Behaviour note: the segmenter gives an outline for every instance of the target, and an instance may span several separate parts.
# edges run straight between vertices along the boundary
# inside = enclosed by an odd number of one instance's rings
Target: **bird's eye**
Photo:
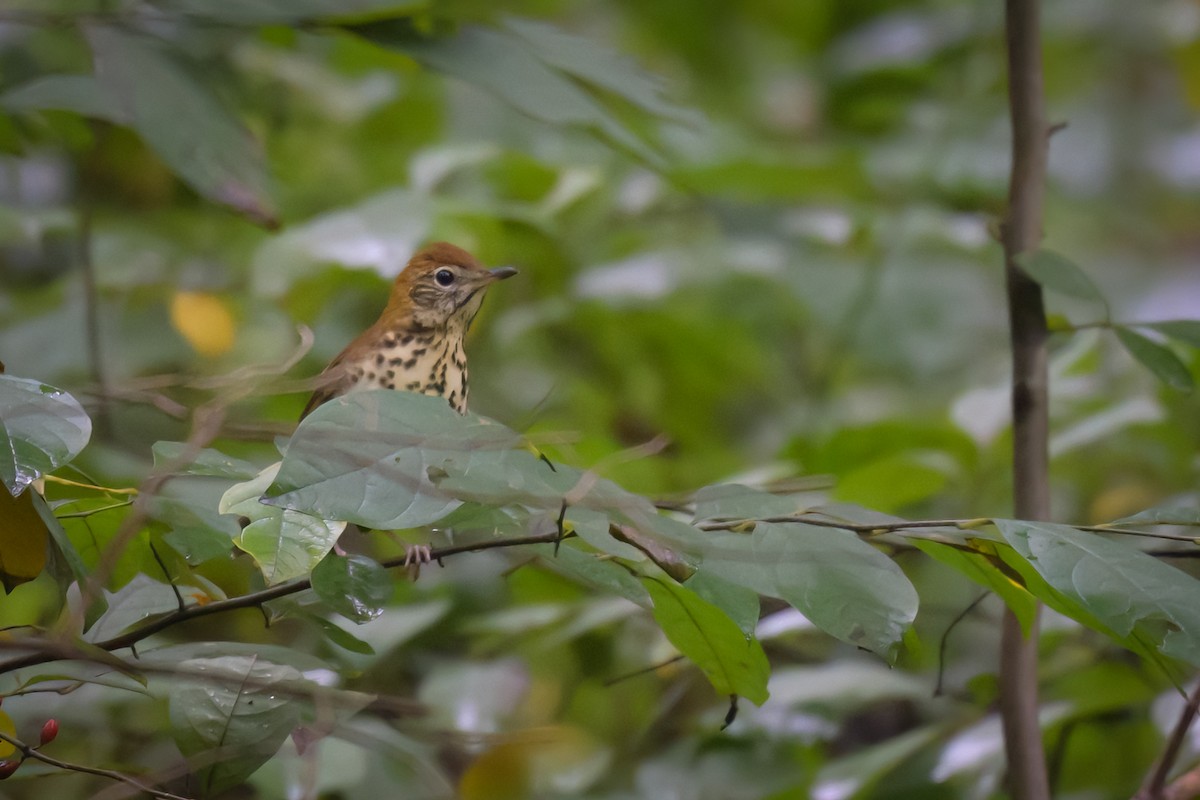
[[[447,287],[454,283],[455,278],[454,274],[451,270],[442,268],[435,273],[434,278],[438,285],[443,287]]]

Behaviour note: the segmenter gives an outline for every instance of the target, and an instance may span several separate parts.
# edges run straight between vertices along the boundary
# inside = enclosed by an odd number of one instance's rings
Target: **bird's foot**
[[[408,571],[414,581],[419,578],[421,566],[433,562],[431,546],[424,544],[418,545],[404,545],[405,557],[403,565]]]

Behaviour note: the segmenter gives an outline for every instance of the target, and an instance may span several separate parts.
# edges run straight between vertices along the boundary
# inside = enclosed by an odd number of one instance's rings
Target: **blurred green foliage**
[[[114,490],[140,485],[166,442],[186,441],[206,403],[229,404],[215,448],[244,461],[170,480],[109,571],[107,633],[176,606],[164,570],[186,595],[212,601],[262,588],[250,560],[229,556],[237,521],[216,512],[224,488],[279,459],[274,438],[291,433],[311,377],[381,310],[390,280],[421,241],[446,238],[522,274],[493,291],[470,339],[472,409],[524,433],[555,461],[595,470],[640,496],[673,500],[710,483],[806,480],[806,499],[922,519],[1009,515],[1008,347],[997,220],[1004,210],[1008,146],[1001,5],[948,0],[909,2],[453,2],[27,0],[0,4],[0,357],[10,374],[71,390],[96,423],[91,444],[58,476]],[[922,599],[895,668],[824,633],[780,601],[764,598],[758,636],[772,665],[771,699],[719,732],[727,706],[642,609],[637,581],[567,553],[462,555],[384,592],[372,570],[321,568],[386,607],[359,625],[306,594],[254,608],[197,620],[157,638],[163,664],[223,656],[235,672],[275,644],[280,682],[326,669],[341,688],[414,700],[428,715],[359,714],[346,696],[329,719],[317,715],[249,780],[257,796],[791,798],[1003,797],[1003,752],[993,705],[999,601],[992,596],[958,619],[983,590],[937,558],[887,547]],[[1200,405],[1136,363],[1182,387],[1200,368],[1194,328],[1146,325],[1200,316],[1195,225],[1200,177],[1200,9],[1186,0],[1148,4],[1046,0],[1044,46],[1053,134],[1045,241],[1109,301],[1052,292],[1053,504],[1058,520],[1102,524],[1156,506],[1195,514],[1200,466]],[[1144,660],[1068,618],[1050,614],[1041,646],[1046,729],[1056,793],[1126,798],[1137,788],[1177,713],[1187,668],[1158,656]],[[87,681],[77,692],[10,697],[3,705],[27,740],[49,714],[62,723],[52,754],[82,763],[169,772],[180,754],[166,733],[179,709],[104,668],[68,663],[7,675],[1,691],[32,690],[43,676]],[[129,514],[124,496],[48,482],[45,495],[81,558],[0,597],[3,624],[55,625],[72,570],[93,569]],[[6,783],[9,797],[90,796],[103,784],[72,774]],[[689,602],[747,617],[744,595],[687,582]],[[380,534],[347,534],[346,548],[383,561],[411,542]],[[1188,570],[1195,544],[1146,540],[1143,547]],[[995,579],[1005,543],[996,541],[968,557]],[[312,330],[313,346],[283,375],[277,367],[302,350],[298,325]],[[1046,287],[1079,286],[1051,263]],[[272,737],[296,724],[273,704]]]

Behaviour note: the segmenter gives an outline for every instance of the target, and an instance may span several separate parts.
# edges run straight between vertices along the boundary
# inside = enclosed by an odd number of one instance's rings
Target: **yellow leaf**
[[[199,354],[212,357],[221,355],[233,347],[235,336],[235,321],[225,301],[217,295],[209,293],[180,291],[173,296],[171,307],[172,324]]]
[[[521,800],[529,796],[529,772],[525,745],[518,743],[506,743],[490,749],[477,758],[463,775],[459,787],[459,796],[464,800]]]
[[[31,488],[15,499],[6,489],[0,488],[0,582],[7,591],[38,576],[45,569],[49,531],[34,505],[35,493]]]
[[[6,712],[0,710],[0,731],[11,737],[16,737],[16,731],[15,726],[12,720]],[[10,743],[0,740],[0,759],[6,758],[12,755],[16,752],[16,748]]]

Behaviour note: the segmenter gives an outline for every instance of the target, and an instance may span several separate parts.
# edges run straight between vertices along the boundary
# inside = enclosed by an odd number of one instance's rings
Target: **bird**
[[[387,303],[379,318],[341,351],[317,378],[316,388],[301,415],[301,421],[317,407],[334,398],[356,391],[384,388],[444,397],[458,413],[467,413],[468,375],[464,339],[490,285],[518,274],[513,267],[488,268],[466,250],[447,242],[435,242],[419,250],[395,279]]]

